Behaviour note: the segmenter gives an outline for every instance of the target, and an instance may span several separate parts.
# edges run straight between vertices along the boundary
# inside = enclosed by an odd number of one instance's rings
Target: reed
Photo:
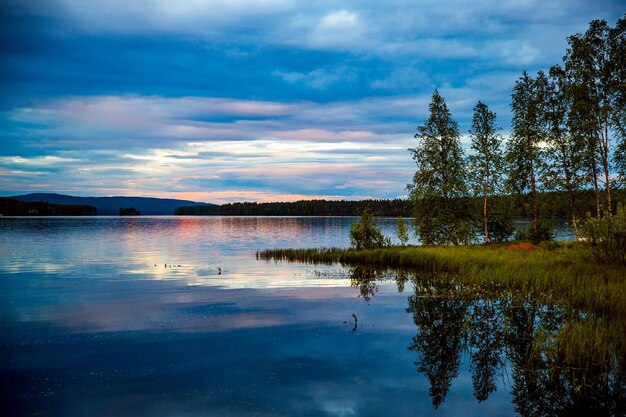
[[[331,248],[307,249],[276,249],[257,252],[257,260],[299,262],[315,264],[341,264],[345,266],[367,266],[448,274],[461,284],[485,288],[500,288],[532,294],[536,299],[549,299],[557,303],[598,313],[626,317],[626,266],[600,264],[584,256],[577,244],[559,244],[549,249],[533,246],[494,244],[451,247],[429,247],[409,246],[362,250]]]

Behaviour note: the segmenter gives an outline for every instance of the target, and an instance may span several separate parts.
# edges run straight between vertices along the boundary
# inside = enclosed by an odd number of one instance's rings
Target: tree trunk
[[[578,241],[579,239],[577,220],[575,212],[575,199],[574,194],[572,188],[570,184],[570,180],[568,178],[568,182],[567,186],[568,190],[570,207],[572,222],[572,226],[575,236],[575,240]]]
[[[599,219],[601,216],[599,193],[597,174],[595,165],[595,161],[594,160],[594,165],[592,168],[594,187],[595,191],[596,207],[596,217]]]
[[[484,195],[483,214],[483,218],[485,237],[485,243],[489,243],[489,236],[487,216],[488,195],[489,185],[489,169],[487,168],[486,176],[484,186]]]
[[[612,201],[611,197],[610,176],[609,153],[608,122],[605,122],[604,130],[604,135],[602,148],[602,159],[605,176],[606,185],[607,203],[607,209],[609,214],[613,213],[612,212]]]
[[[531,181],[532,193],[533,217],[533,224],[534,230],[536,233],[538,228],[537,217],[538,217],[537,212],[537,201],[536,182],[534,170],[534,163],[531,157],[530,166]]]

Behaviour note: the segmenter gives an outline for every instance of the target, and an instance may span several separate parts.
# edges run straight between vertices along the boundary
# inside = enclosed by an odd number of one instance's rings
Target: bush
[[[542,223],[538,223],[536,229],[531,225],[530,227],[523,229],[517,229],[515,236],[515,240],[532,242],[534,244],[538,244],[545,241],[550,241],[554,239],[551,227]]]
[[[606,263],[610,262],[626,264],[626,209],[620,204],[619,204],[614,215],[606,211],[603,217],[599,219],[591,217],[587,212],[587,219],[583,225],[583,236],[586,243],[585,247],[599,262]]]
[[[409,239],[407,226],[406,225],[402,216],[399,216],[397,221],[396,232],[397,235],[401,245],[406,245]]]
[[[514,224],[508,212],[492,210],[488,212],[487,219],[490,241],[495,242],[502,242],[509,239],[515,230]]]
[[[389,246],[389,241],[382,233],[379,228],[374,225],[372,213],[370,209],[365,209],[361,215],[360,222],[351,224],[350,233],[351,246],[358,250],[363,249],[382,248],[380,247]]]

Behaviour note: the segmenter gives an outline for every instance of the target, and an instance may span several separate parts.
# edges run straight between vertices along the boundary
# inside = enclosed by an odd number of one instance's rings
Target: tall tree
[[[483,198],[483,228],[486,242],[490,242],[488,219],[488,198],[490,194],[495,192],[499,186],[504,162],[501,146],[502,137],[498,132],[502,129],[496,125],[496,113],[490,111],[487,105],[479,101],[475,107],[470,132],[472,143],[471,148],[475,153],[468,158],[473,185],[478,194],[482,194]]]
[[[515,83],[511,106],[513,113],[511,138],[507,144],[506,157],[509,173],[507,182],[510,188],[520,194],[525,194],[530,192],[532,201],[533,219],[533,226],[536,233],[538,229],[537,177],[543,164],[543,159],[540,144],[544,136],[541,114],[541,92],[546,81],[545,74],[540,72],[536,81],[524,71],[522,76]]]
[[[594,189],[598,190],[598,176],[603,174],[606,197],[607,211],[612,212],[611,173],[611,151],[614,145],[613,138],[623,133],[624,107],[620,108],[620,91],[624,90],[623,68],[625,60],[623,42],[624,23],[621,19],[613,30],[605,20],[593,20],[584,34],[576,34],[568,38],[569,47],[564,59],[566,73],[575,93],[573,97],[572,112],[576,117],[572,118],[572,125],[580,135],[587,139],[588,167],[594,182]],[[595,213],[600,216],[600,200],[598,194]]]
[[[614,108],[613,117],[613,123],[614,129],[618,142],[614,156],[614,160],[622,185],[626,188],[626,15],[618,20],[614,28],[610,29],[609,38],[610,64],[611,69],[613,89],[612,102]]]
[[[584,182],[584,177],[582,173],[584,169],[585,143],[580,136],[572,135],[568,127],[568,116],[572,101],[564,71],[561,67],[555,66],[550,69],[549,83],[543,93],[542,102],[543,118],[547,128],[547,155],[548,167],[545,178],[547,187],[558,191],[565,191],[568,197],[570,217],[576,240],[578,240],[578,220],[576,214],[576,192],[580,190]]]
[[[469,213],[467,202],[462,198],[467,196],[466,173],[460,139],[458,124],[453,120],[443,97],[435,90],[429,108],[430,116],[424,125],[417,128],[418,132],[415,136],[418,140],[417,147],[409,149],[418,166],[412,184],[407,185],[415,205],[415,230],[424,244],[457,244],[470,240],[471,236],[468,220]]]

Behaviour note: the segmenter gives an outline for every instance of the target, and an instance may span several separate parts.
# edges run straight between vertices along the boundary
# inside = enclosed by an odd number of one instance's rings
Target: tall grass
[[[626,317],[626,266],[604,265],[594,262],[583,256],[576,245],[561,245],[555,250],[547,250],[536,247],[529,251],[511,249],[508,245],[471,245],[456,247],[391,247],[376,249],[361,250],[330,248],[310,249],[276,249],[257,252],[257,259],[318,264],[329,264],[338,263],[349,266],[361,265],[382,268],[397,268],[427,272],[452,274],[460,284],[479,286],[483,288],[497,287],[531,294],[538,299],[549,299],[555,302],[597,313]]]

